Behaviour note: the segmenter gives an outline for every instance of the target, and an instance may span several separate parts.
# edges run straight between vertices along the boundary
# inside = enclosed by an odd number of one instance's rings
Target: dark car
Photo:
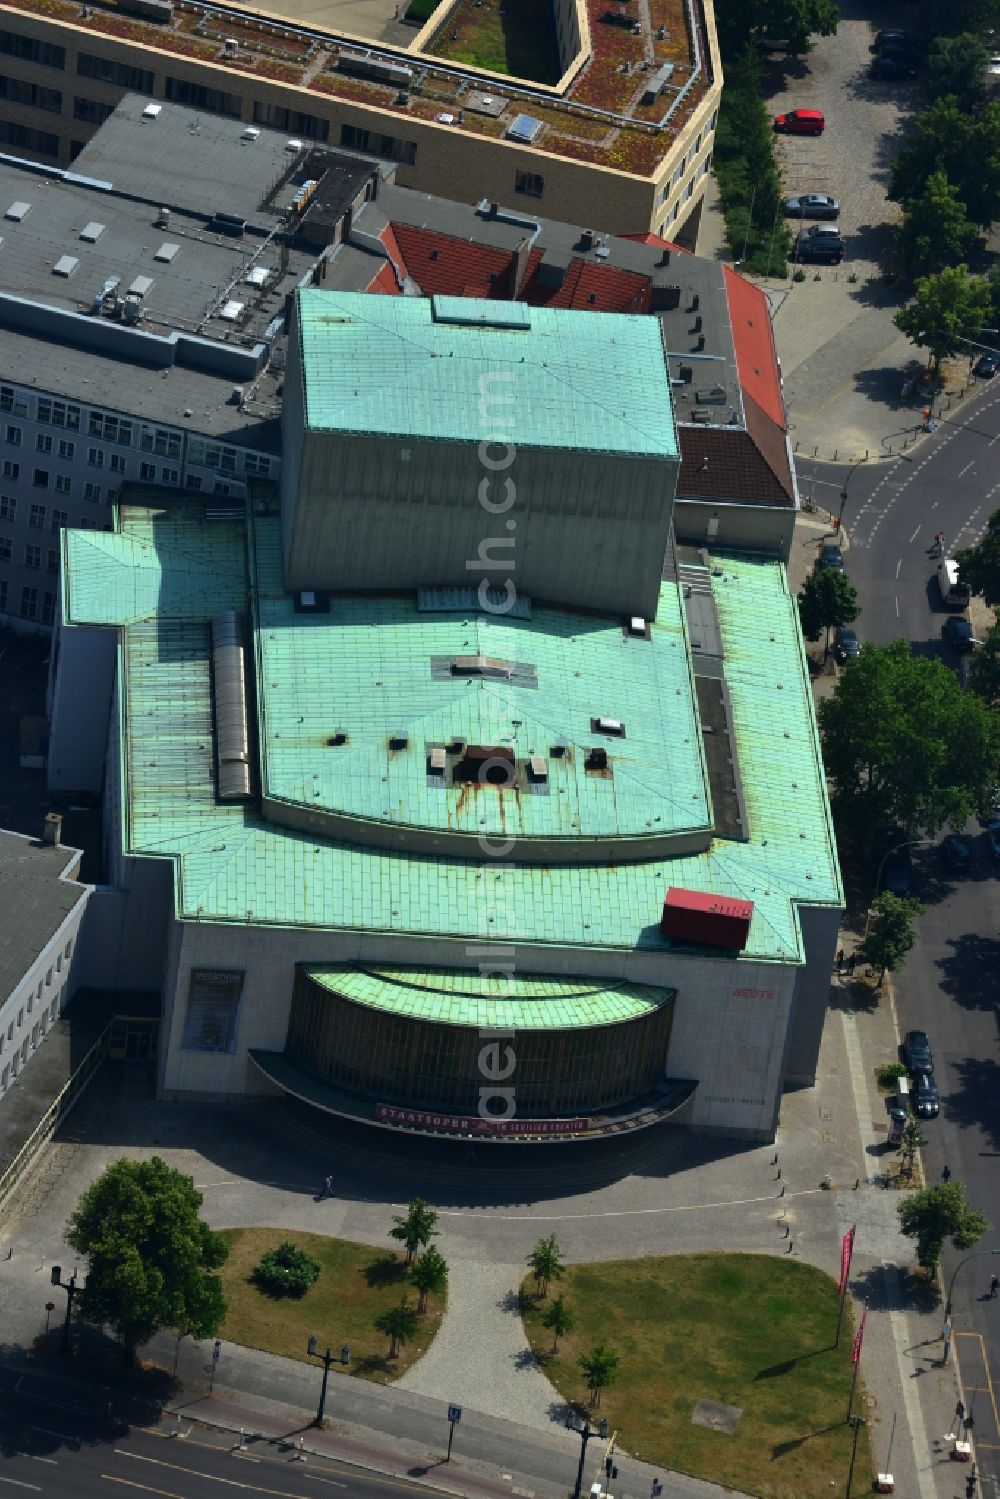
[[[913,59],[906,54],[899,54],[889,53],[874,59],[870,66],[870,74],[873,78],[882,79],[912,79],[916,76],[917,70]]]
[[[783,208],[786,216],[821,220],[834,220],[839,217],[840,207],[837,199],[828,195],[816,193],[807,193],[784,200]]]
[[[823,226],[820,232],[815,232],[821,227],[816,225],[812,229],[798,235],[791,251],[791,258],[797,262],[838,264],[844,259],[845,251],[844,241],[836,229]]]
[[[904,1041],[904,1055],[909,1070],[914,1077],[933,1073],[933,1056],[926,1033],[920,1029],[907,1032]]]
[[[946,621],[944,627],[944,635],[947,642],[956,653],[963,654],[971,652],[974,646],[974,639],[972,629],[968,620],[959,615],[952,615]]]
[[[834,652],[838,660],[843,663],[858,656],[860,652],[860,643],[856,631],[849,627],[842,627],[837,630],[835,635]]]
[[[984,353],[974,366],[973,373],[978,377],[984,379],[992,379],[1000,369],[1000,357]]]
[[[961,871],[969,869],[972,863],[972,854],[971,849],[966,839],[958,835],[950,835],[944,840],[943,849],[945,859],[953,869]]]
[[[985,829],[991,853],[994,859],[1000,859],[1000,819],[989,823]]]
[[[837,544],[827,543],[822,547],[816,562],[816,568],[831,568],[838,571],[844,571],[844,563],[841,549]]]
[[[774,122],[774,128],[777,132],[804,135],[821,135],[825,128],[825,118],[820,111],[812,109],[798,109],[777,115]]]
[[[919,1118],[936,1118],[940,1111],[939,1091],[931,1073],[925,1073],[917,1076],[913,1105],[914,1111]]]
[[[912,880],[912,864],[908,848],[897,848],[886,857],[880,882],[881,888],[901,897],[906,897],[910,892]]]
[[[913,32],[901,29],[879,30],[869,50],[879,56],[903,54],[918,58],[923,57],[927,49],[925,40]]]

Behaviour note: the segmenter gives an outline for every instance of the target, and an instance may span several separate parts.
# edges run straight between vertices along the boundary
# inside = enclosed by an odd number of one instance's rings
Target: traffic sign
[[[212,1358],[214,1362],[218,1361],[221,1355],[221,1349],[222,1345],[220,1340],[215,1340],[212,1354]]]
[[[462,1407],[457,1405],[449,1405],[448,1410],[448,1420],[454,1423],[461,1420],[462,1412]]]

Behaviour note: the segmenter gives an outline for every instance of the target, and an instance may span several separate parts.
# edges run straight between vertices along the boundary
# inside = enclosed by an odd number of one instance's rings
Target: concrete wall
[[[160,1087],[164,1096],[213,1099],[257,1089],[256,1070],[247,1068],[246,1053],[249,1048],[284,1050],[296,962],[366,961],[475,967],[484,950],[466,942],[418,939],[371,933],[344,933],[185,923],[172,928],[164,994]],[[622,978],[678,989],[667,1069],[668,1076],[700,1081],[690,1119],[699,1132],[757,1140],[772,1139],[780,1105],[787,1031],[798,970],[793,966],[737,961],[732,958],[650,952],[586,952],[575,948],[533,951],[489,945],[489,956],[499,962],[508,951],[518,971]],[[246,973],[235,1052],[231,1055],[181,1049],[191,969],[197,966],[244,969]]]
[[[674,530],[678,541],[690,544],[728,549],[732,548],[761,551],[778,557],[788,565],[797,510],[793,506],[775,507],[737,503],[715,503],[677,498],[674,510]]]
[[[48,783],[51,790],[63,793],[72,791],[100,794],[104,781],[109,715],[116,657],[117,632],[112,629],[59,628],[53,648],[57,653],[49,709],[51,730],[48,763]]]
[[[829,1000],[832,969],[837,949],[841,911],[835,909],[801,907],[800,923],[807,959],[805,967],[798,969],[792,1017],[785,1060],[785,1085],[811,1086],[815,1080],[820,1046]]]
[[[411,590],[420,585],[478,585],[481,579],[502,588],[508,578],[519,593],[573,606],[655,617],[677,467],[673,460],[634,459],[519,447],[512,466],[502,474],[489,474],[480,461],[476,443],[406,441],[305,432],[295,510],[287,519],[286,583],[289,588]],[[488,479],[490,503],[504,503],[506,477],[516,486],[515,504],[507,514],[490,515],[478,500],[479,485]]]

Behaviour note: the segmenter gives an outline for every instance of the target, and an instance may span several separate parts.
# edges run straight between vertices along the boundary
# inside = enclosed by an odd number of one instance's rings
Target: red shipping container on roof
[[[753,902],[677,887],[670,887],[665,898],[660,930],[664,936],[687,942],[719,947],[737,951],[746,948],[753,911]]]

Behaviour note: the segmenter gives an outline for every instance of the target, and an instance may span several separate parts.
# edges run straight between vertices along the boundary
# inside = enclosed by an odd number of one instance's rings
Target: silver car
[[[835,220],[839,217],[840,207],[838,200],[830,196],[822,194],[811,193],[788,198],[784,200],[784,211],[786,216],[807,219]]]

